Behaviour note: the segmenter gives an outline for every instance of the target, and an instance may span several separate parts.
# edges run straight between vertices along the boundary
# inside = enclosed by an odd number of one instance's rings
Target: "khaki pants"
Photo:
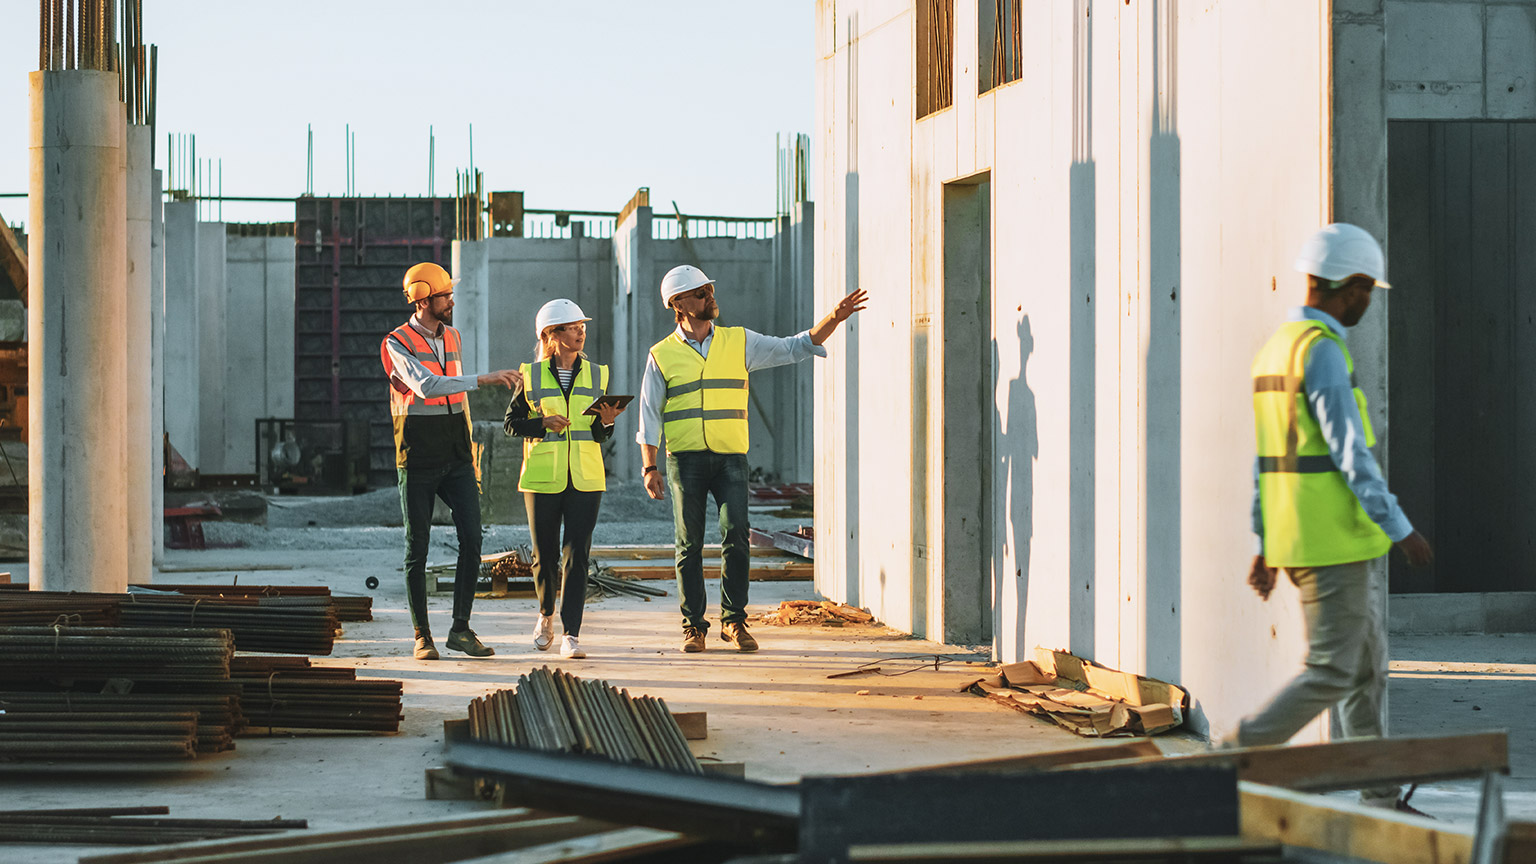
[[[1316,568],[1289,568],[1285,572],[1300,591],[1309,645],[1304,668],[1257,712],[1240,721],[1235,742],[1239,747],[1283,744],[1326,709],[1335,708],[1345,738],[1383,736],[1388,663],[1385,605],[1385,558]],[[1399,790],[1394,786],[1362,791],[1364,799],[1395,799]]]

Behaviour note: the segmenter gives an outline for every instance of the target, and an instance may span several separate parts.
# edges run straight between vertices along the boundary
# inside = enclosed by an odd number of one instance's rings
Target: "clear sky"
[[[294,196],[304,192],[307,124],[315,131],[315,193],[342,194],[345,186],[344,128],[349,123],[356,136],[356,182],[360,195],[425,195],[428,177],[428,127],[436,128],[436,194],[453,195],[454,169],[468,166],[470,123],[474,131],[474,158],[490,190],[524,190],[527,207],[618,211],[638,186],[650,186],[654,207],[713,215],[771,215],[774,203],[774,133],[810,131],[813,109],[814,0],[390,0],[144,0],[146,40],[160,46],[157,167],[165,168],[166,133],[196,133],[199,157],[221,158],[226,195]],[[37,3],[0,0],[0,192],[28,191],[28,73],[37,68]],[[292,206],[226,205],[223,216],[229,221],[291,219]],[[0,198],[0,214],[13,223],[26,220],[24,200]]]

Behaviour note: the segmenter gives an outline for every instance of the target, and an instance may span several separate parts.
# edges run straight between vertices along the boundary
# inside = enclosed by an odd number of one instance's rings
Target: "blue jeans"
[[[712,495],[718,509],[722,535],[721,624],[745,622],[748,598],[750,551],[748,507],[748,462],[745,454],[721,454],[708,451],[688,451],[667,454],[667,474],[672,498],[675,530],[675,564],[683,627],[707,631],[709,625],[705,618],[707,600],[703,568],[703,555],[706,501]]]
[[[406,537],[405,566],[408,604],[413,627],[424,635],[429,635],[425,577],[434,499],[440,497],[452,512],[459,548],[454,588],[453,618],[467,620],[470,616],[481,563],[482,533],[478,484],[473,463],[465,462],[446,467],[426,469],[398,468],[399,486]]]

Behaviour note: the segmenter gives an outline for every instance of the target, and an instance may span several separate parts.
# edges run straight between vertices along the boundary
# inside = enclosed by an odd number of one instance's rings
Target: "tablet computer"
[[[597,410],[598,406],[610,405],[614,405],[622,409],[635,397],[628,395],[604,395],[595,401],[583,414],[596,417],[600,415]]]

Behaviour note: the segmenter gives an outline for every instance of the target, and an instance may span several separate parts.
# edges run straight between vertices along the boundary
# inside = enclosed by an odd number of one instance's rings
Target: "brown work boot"
[[[722,640],[732,644],[741,652],[753,652],[758,650],[759,646],[757,640],[748,632],[744,623],[734,622],[722,624],[721,635]]]
[[[693,627],[685,627],[683,633],[683,639],[680,650],[684,653],[697,653],[702,652],[706,649],[704,631]]]
[[[439,654],[430,636],[418,636],[415,638],[413,654],[414,658],[420,660],[439,660]]]

